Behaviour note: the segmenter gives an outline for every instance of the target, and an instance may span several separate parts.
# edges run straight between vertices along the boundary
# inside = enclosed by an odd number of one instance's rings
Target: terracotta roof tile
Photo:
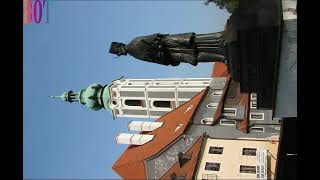
[[[213,66],[213,71],[211,76],[214,77],[227,77],[229,74],[227,66],[223,63],[219,62],[215,62]]]
[[[227,78],[225,88],[224,86],[223,92],[219,101],[218,106],[216,110],[214,115],[213,116],[213,123],[210,125],[216,125],[218,123],[223,111],[224,103],[226,96],[226,94],[227,92],[230,79],[231,78],[230,75]]]
[[[248,133],[249,118],[248,113],[249,115],[249,95],[248,93],[244,93],[242,94],[241,95],[241,99],[239,103],[239,105],[241,105],[245,107],[245,110],[244,119],[242,120],[238,123],[237,124],[237,129],[243,132],[244,133]]]
[[[155,135],[153,140],[143,145],[139,146],[129,146],[114,164],[112,168],[120,176],[125,179],[146,179],[146,174],[145,169],[144,160],[150,157],[155,155],[170,144],[172,142],[182,135],[190,121],[193,114],[199,103],[206,91],[206,89],[200,92],[189,101],[171,112],[167,113],[156,121],[165,123],[161,127],[151,132],[145,133],[148,134]],[[183,124],[181,128],[175,132],[174,131],[179,124]],[[192,108],[188,111],[186,111],[190,105]]]

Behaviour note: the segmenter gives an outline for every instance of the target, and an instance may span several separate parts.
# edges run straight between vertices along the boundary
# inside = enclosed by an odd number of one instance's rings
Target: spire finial
[[[65,92],[59,96],[47,96],[54,99],[60,99],[64,101],[67,101],[68,100],[68,96],[69,92]]]
[[[61,98],[61,96],[49,96],[47,97],[54,98]]]

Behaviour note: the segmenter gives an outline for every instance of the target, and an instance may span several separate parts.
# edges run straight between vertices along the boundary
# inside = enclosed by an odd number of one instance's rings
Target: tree
[[[220,9],[224,9],[225,8],[228,12],[232,13],[235,8],[238,8],[239,4],[239,0],[206,0],[205,5],[210,5],[208,4],[212,3],[219,7]]]

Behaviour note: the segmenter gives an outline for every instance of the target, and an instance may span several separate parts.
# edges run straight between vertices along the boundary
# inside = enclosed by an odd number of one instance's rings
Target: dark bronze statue
[[[202,34],[188,33],[178,34],[172,35],[159,33],[147,36],[143,36],[134,38],[128,45],[122,43],[116,42],[112,42],[109,52],[118,56],[125,55],[129,54],[134,57],[141,60],[160,64],[165,65],[169,65],[176,66],[180,64],[180,62],[189,63],[195,66],[200,62],[225,62],[224,37],[224,32],[218,32],[216,33]]]

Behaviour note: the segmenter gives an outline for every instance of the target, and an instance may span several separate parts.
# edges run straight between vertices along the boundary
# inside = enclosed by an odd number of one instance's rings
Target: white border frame
[[[223,108],[223,115],[226,116],[230,116],[235,117],[237,114],[237,108]],[[229,113],[224,113],[224,110],[234,110],[234,115],[230,115]]]

